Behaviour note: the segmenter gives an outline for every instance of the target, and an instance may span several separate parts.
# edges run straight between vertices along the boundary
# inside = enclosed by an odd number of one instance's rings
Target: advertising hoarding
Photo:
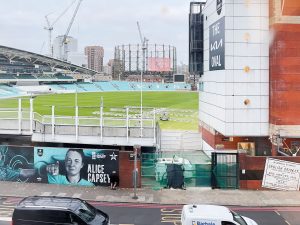
[[[149,57],[148,60],[148,71],[154,72],[159,71],[163,72],[167,72],[171,71],[171,62],[170,58],[154,57]]]

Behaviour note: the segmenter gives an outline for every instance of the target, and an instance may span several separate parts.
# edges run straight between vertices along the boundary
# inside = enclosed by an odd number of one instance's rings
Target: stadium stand
[[[0,84],[0,98],[5,98],[23,96],[35,94],[60,93],[88,92],[100,92],[129,91],[139,91],[141,83],[137,82],[117,81],[111,81],[109,82],[105,81],[100,82],[89,82],[67,83],[63,83],[36,85],[16,85]],[[191,85],[184,83],[170,83],[166,84],[158,83],[143,83],[143,91],[166,91],[187,90],[191,90]],[[28,80],[30,76],[26,76],[28,77],[23,79]],[[11,80],[11,75],[7,75]]]
[[[103,91],[97,87],[94,83],[80,82],[76,84],[78,85],[77,86],[88,92],[96,92]]]
[[[102,82],[80,82],[76,83],[60,84],[50,85],[52,88],[58,90],[58,89],[63,90],[71,90],[81,92],[88,92],[111,91],[136,91],[140,90],[140,85],[142,85],[138,82],[116,81],[104,81]],[[166,91],[187,90],[191,90],[191,85],[184,83],[173,84],[173,83],[164,84],[160,83],[143,83],[143,87],[142,87],[144,91]]]
[[[19,73],[15,75],[16,79],[36,79],[36,77],[30,74],[19,74]]]
[[[97,85],[101,87],[101,90],[106,91],[118,91],[112,84],[111,82],[95,82]]]
[[[58,79],[73,79],[73,77],[60,73],[56,73],[54,76]]]
[[[7,98],[14,97],[22,95],[22,94],[19,90],[14,87],[9,86],[5,84],[0,84],[0,98]]]
[[[15,74],[8,74],[0,73],[0,79],[4,80],[3,79],[5,80],[10,79],[16,79]]]

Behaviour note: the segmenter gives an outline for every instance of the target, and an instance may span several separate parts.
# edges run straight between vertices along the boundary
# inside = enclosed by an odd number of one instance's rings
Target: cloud
[[[153,43],[162,44],[168,44],[176,46],[178,53],[178,61],[183,61],[187,64],[188,25],[189,1],[175,0],[154,0],[150,1],[132,0],[115,1],[107,0],[83,0],[70,32],[71,35],[78,39],[81,52],[84,46],[98,44],[104,46],[106,61],[113,56],[113,50],[116,45],[133,43],[134,44],[140,42],[136,21],[140,22],[143,34]],[[48,42],[48,34],[44,27],[46,24],[44,16],[52,12],[49,16],[50,21],[54,21],[57,17],[73,0],[11,0],[3,2],[0,8],[1,44],[6,44],[30,51],[39,52],[43,42]],[[65,33],[77,3],[75,3],[72,7],[60,20],[54,27],[53,36],[61,35]]]

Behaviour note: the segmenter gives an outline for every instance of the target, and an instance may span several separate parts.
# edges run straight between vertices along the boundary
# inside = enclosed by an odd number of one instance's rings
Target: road
[[[170,205],[145,204],[117,203],[89,202],[94,206],[108,213],[111,219],[111,224],[142,225],[180,225],[180,215],[182,206]],[[229,207],[242,215],[252,218],[260,225],[300,225],[300,207],[234,207]],[[10,221],[2,221],[5,220],[9,220],[12,214],[14,206],[20,201],[20,198],[8,197],[0,197],[0,225],[9,225]]]

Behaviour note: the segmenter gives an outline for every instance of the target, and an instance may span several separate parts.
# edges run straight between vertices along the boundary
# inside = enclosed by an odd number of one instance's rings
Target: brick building
[[[102,46],[88,46],[86,47],[85,48],[85,54],[88,58],[88,68],[91,69],[95,70],[99,72],[102,72],[103,70],[103,66],[104,50]]]

